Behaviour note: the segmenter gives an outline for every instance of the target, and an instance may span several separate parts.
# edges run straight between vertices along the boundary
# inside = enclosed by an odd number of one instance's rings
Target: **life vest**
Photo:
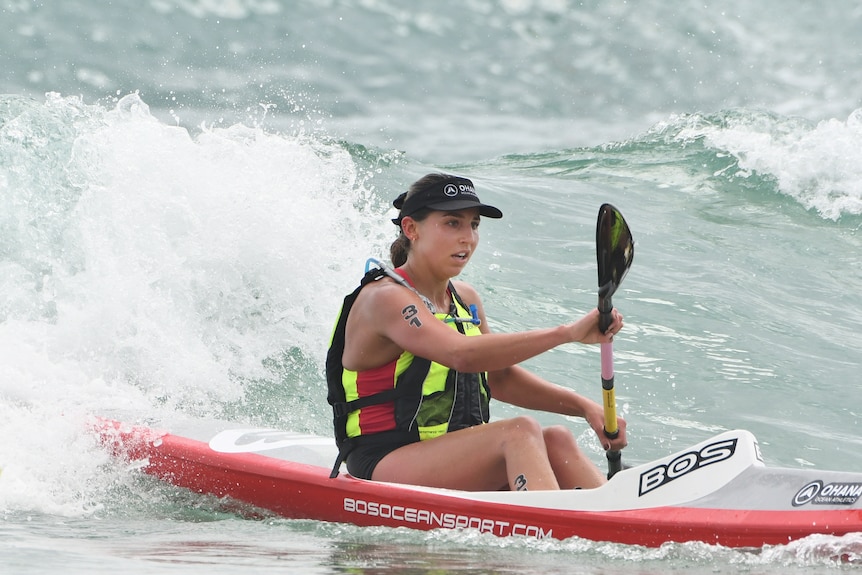
[[[347,319],[358,294],[366,285],[388,275],[411,289],[405,280],[381,266],[366,273],[357,288],[345,298],[331,338],[326,364],[326,374],[328,386],[328,401],[333,409],[334,432],[339,453],[330,477],[337,476],[339,467],[350,451],[369,434],[364,434],[361,425],[361,409],[379,409],[373,436],[378,437],[380,433],[391,433],[403,441],[419,441],[489,421],[490,392],[486,373],[460,373],[424,358],[416,357],[405,351],[394,363],[392,387],[369,395],[361,395],[356,385],[358,374],[344,368],[342,363]],[[434,314],[466,336],[481,335],[475,312],[471,314],[450,282],[449,287],[452,303],[449,314]],[[382,428],[379,422],[381,414],[385,421]]]

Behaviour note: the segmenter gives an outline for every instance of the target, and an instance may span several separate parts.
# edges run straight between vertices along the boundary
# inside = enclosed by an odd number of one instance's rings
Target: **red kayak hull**
[[[654,547],[669,542],[698,541],[730,547],[760,547],[764,545],[784,544],[816,533],[838,535],[862,531],[862,509],[790,510],[731,509],[673,506],[608,511],[564,510],[473,499],[467,492],[432,490],[356,479],[344,473],[333,479],[325,467],[278,459],[255,453],[221,453],[212,450],[207,442],[107,420],[98,420],[96,427],[103,441],[117,456],[146,462],[141,470],[164,481],[199,493],[235,499],[288,518],[350,523],[362,526],[406,527],[423,530],[442,528],[469,528],[501,536],[565,539],[572,537]]]

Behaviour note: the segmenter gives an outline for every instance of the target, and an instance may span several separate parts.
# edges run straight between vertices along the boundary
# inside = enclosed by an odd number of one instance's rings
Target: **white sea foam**
[[[857,109],[844,121],[837,119],[821,121],[815,125],[796,119],[783,119],[779,117],[754,115],[730,116],[725,126],[704,125],[680,132],[680,138],[689,138],[697,134],[703,137],[706,145],[728,152],[737,158],[740,176],[754,173],[775,179],[780,192],[793,198],[806,208],[815,210],[825,218],[836,220],[843,215],[862,215],[862,109]]]
[[[111,110],[82,104],[79,99],[51,95],[46,103],[25,104],[30,118],[55,118],[16,125],[21,140],[51,141],[50,151],[19,150],[20,172],[6,164],[5,172],[15,183],[0,190],[6,199],[1,242],[6,248],[0,310],[0,396],[2,400],[0,465],[4,465],[2,498],[4,506],[64,513],[85,512],[91,508],[83,485],[95,471],[82,419],[92,412],[120,409],[142,416],[164,408],[203,412],[242,398],[247,382],[275,377],[264,364],[291,349],[310,357],[322,357],[344,288],[359,279],[366,256],[379,253],[383,223],[377,213],[362,215],[373,196],[363,186],[363,175],[343,147],[300,137],[271,134],[241,125],[224,128],[204,128],[197,134],[156,121],[138,95],[126,96]]]

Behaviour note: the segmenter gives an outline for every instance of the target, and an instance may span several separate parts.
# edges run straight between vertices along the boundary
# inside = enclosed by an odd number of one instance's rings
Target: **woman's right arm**
[[[616,315],[607,336],[598,331],[598,313],[594,311],[573,323],[550,328],[503,334],[485,332],[481,337],[465,337],[438,320],[427,308],[415,293],[391,282],[381,283],[365,288],[355,303],[348,322],[349,349],[345,349],[344,365],[351,369],[376,367],[394,359],[402,349],[462,372],[493,371],[515,365],[560,345],[571,342],[597,343],[610,340],[610,335],[621,327],[621,319]],[[478,301],[480,318],[485,325],[484,311]]]

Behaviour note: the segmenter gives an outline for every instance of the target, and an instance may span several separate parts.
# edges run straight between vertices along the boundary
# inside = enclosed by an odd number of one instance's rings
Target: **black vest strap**
[[[332,337],[326,360],[326,375],[328,387],[327,399],[333,410],[333,421],[336,443],[339,453],[332,471],[330,477],[336,477],[341,464],[347,456],[350,446],[346,432],[347,415],[344,389],[342,381],[343,371],[342,359],[345,341],[346,322],[353,304],[362,288],[369,283],[385,276],[385,272],[381,269],[377,268],[366,273],[359,285],[352,293],[345,297]]]

